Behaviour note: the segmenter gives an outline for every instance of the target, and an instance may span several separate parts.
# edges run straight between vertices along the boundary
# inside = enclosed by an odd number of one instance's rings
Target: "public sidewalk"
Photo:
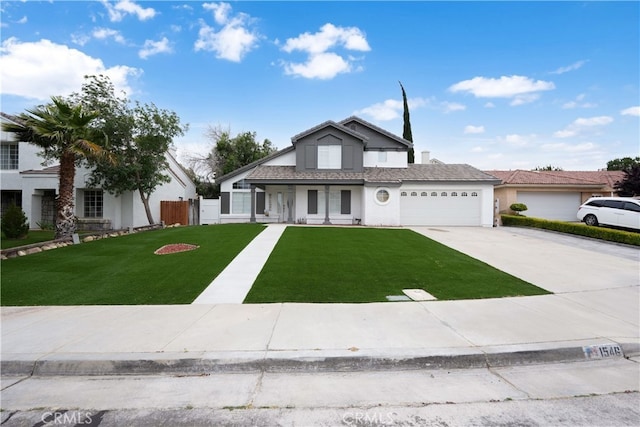
[[[191,304],[215,304],[230,303],[241,304],[250,290],[254,282],[286,227],[286,224],[270,224],[243,249],[232,261]]]
[[[406,369],[417,368],[465,368],[585,360],[585,347],[605,344],[620,345],[627,357],[640,356],[640,284],[637,249],[574,238],[559,240],[555,234],[543,232],[528,234],[504,227],[495,229],[477,228],[421,228],[417,231],[555,293],[551,295],[478,300],[376,303],[366,304],[203,304],[160,306],[110,306],[2,307],[2,375],[94,375],[260,371],[290,371]]]

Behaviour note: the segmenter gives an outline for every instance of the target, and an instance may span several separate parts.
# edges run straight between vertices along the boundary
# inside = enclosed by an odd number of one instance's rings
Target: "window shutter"
[[[221,192],[220,197],[221,210],[221,214],[229,214],[230,212],[230,193],[228,192]]]
[[[341,190],[341,214],[350,214],[351,212],[350,206],[351,204],[351,191],[349,190]]]
[[[263,214],[265,210],[265,194],[267,193],[261,192],[256,192],[256,214]]]
[[[316,190],[308,190],[308,214],[317,214],[317,207],[318,191]]]

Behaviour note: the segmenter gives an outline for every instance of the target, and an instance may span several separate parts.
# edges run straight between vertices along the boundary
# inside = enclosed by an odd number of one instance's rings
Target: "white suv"
[[[635,198],[621,197],[592,197],[579,207],[577,214],[577,218],[588,225],[592,226],[596,226],[600,224],[640,230],[640,200]]]

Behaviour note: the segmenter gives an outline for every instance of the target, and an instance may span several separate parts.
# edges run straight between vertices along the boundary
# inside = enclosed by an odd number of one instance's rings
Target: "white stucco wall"
[[[364,167],[374,167],[397,168],[407,168],[407,160],[408,160],[406,151],[399,152],[393,151],[385,151],[387,157],[386,162],[381,162],[379,159],[379,151],[365,151],[364,156],[363,163]]]
[[[400,199],[398,187],[389,187],[382,185],[377,186],[365,186],[363,193],[363,213],[362,224],[370,226],[400,226]],[[387,203],[382,204],[376,200],[376,192],[380,189],[385,189],[389,194],[389,199]]]

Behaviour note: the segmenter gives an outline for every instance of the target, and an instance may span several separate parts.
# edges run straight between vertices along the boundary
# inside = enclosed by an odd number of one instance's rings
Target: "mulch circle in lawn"
[[[154,254],[161,255],[170,254],[189,251],[199,248],[199,246],[195,245],[188,244],[182,243],[172,244],[165,245],[155,251]]]

